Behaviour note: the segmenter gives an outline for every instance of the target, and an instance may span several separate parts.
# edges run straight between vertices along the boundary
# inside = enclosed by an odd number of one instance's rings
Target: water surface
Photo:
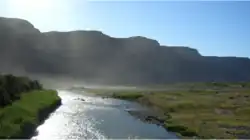
[[[32,139],[44,140],[51,139],[55,140],[56,139],[64,140],[69,139],[106,139],[110,138],[115,139],[130,139],[138,138],[151,139],[155,139],[178,138],[172,133],[168,132],[163,128],[154,124],[149,124],[141,121],[130,115],[125,110],[137,110],[145,109],[138,104],[126,101],[115,99],[104,99],[100,97],[97,97],[87,93],[74,91],[64,90],[59,90],[58,93],[62,100],[62,105],[53,113],[50,116],[44,123],[37,128],[37,135],[32,137]],[[85,101],[78,100],[83,98]]]

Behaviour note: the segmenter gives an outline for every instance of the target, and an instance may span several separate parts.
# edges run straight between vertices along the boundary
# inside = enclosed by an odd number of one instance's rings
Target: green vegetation
[[[131,93],[127,92],[123,92],[118,94],[114,93],[112,95],[113,98],[117,98],[127,100],[135,100],[141,97],[143,97],[143,94],[139,93]]]
[[[52,90],[43,90],[41,86],[37,80],[33,81],[25,77],[17,77],[10,75],[4,75],[0,77],[0,138],[28,138],[32,134],[39,123],[43,121],[46,116],[56,108],[61,102],[60,98],[57,96],[57,92]]]
[[[28,132],[23,132],[24,127],[30,126],[34,128],[39,124],[42,119],[41,117],[43,117],[41,113],[44,109],[47,109],[56,104],[60,99],[57,95],[57,91],[47,90],[38,90],[36,91],[32,91],[28,93],[24,94],[21,95],[21,99],[14,102],[10,105],[3,108],[0,108],[0,138],[6,138],[11,137],[18,138],[23,137],[22,135]]]
[[[37,90],[42,89],[42,87],[39,82],[35,80],[33,81],[31,80],[26,77],[16,77],[12,75],[0,75],[0,107],[3,106],[5,106],[12,103],[15,100],[19,99],[21,95],[21,93],[26,92],[33,90]]]
[[[202,83],[200,84],[182,85],[185,89],[173,91],[162,91],[153,90],[147,91],[117,91],[109,96],[116,98],[133,100],[157,110],[161,115],[157,117],[164,118],[164,127],[170,131],[176,132],[183,137],[213,138],[250,138],[250,94],[249,83]],[[212,91],[211,87],[216,87]]]

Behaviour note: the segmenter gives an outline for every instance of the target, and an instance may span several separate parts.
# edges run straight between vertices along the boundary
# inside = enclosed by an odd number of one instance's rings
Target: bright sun
[[[44,9],[45,10],[51,8],[52,8],[53,4],[53,0],[8,0],[9,4],[14,8],[22,9],[23,10],[27,11],[36,10],[40,10]]]

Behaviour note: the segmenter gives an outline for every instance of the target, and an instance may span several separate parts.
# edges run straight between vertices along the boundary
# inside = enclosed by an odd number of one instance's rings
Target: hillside
[[[97,31],[46,32],[42,33],[27,21],[19,19],[0,18],[0,72],[43,74],[76,77],[83,79],[87,82],[109,84],[157,84],[179,82],[193,82],[224,81],[250,81],[250,58],[226,57],[221,57],[203,56],[195,49],[187,47],[177,46],[162,46],[155,40],[144,37],[138,36],[126,38],[114,38]]]
[[[0,135],[0,139],[26,139],[31,138],[29,137],[35,133],[36,127],[44,121],[48,116],[52,112],[61,104],[61,98],[57,95],[57,91],[43,89],[42,85],[36,80],[32,80],[27,77],[19,77],[11,75],[0,75]]]

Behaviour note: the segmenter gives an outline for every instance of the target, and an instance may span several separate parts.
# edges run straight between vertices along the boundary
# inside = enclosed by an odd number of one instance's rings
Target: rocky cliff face
[[[188,47],[176,46],[162,46],[155,40],[139,36],[126,38],[114,38],[97,31],[83,31],[61,32],[52,32],[42,33],[31,24],[25,20],[17,19],[0,18],[0,70],[3,72],[26,72],[34,74],[43,74],[64,75],[74,77],[79,77],[87,81],[93,82],[113,84],[137,84],[179,82],[194,82],[217,81],[246,81],[250,80],[250,61],[248,58],[226,57],[207,57],[201,56],[197,50]]]

